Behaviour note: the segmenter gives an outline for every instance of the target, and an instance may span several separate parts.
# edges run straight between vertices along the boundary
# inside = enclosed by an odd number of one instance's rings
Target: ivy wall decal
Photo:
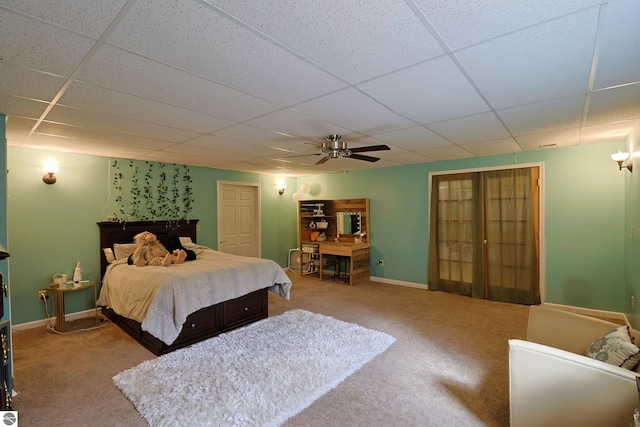
[[[113,175],[113,186],[116,195],[114,213],[114,219],[119,222],[125,222],[143,220],[161,220],[178,221],[182,219],[188,220],[193,208],[194,200],[191,176],[189,166],[173,164],[172,176],[168,177],[167,170],[171,170],[167,164],[147,162],[142,163],[131,160],[127,171],[121,170],[119,161],[115,159],[111,164]]]

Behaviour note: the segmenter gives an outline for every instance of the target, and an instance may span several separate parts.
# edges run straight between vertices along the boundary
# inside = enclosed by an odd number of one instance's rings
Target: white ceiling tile
[[[489,107],[449,57],[442,57],[360,84],[359,88],[395,111],[419,123],[424,124],[451,119],[457,117],[489,111]],[[446,102],[435,101],[444,99]]]
[[[320,160],[321,156],[313,154],[297,155],[293,155],[283,154],[285,155],[275,156],[271,158],[276,161],[281,163],[281,166],[286,167],[293,165],[298,166],[296,165],[312,166]]]
[[[105,45],[100,48],[90,63],[85,66],[79,75],[79,79],[95,85],[157,101],[189,110],[230,120],[243,121],[280,109],[280,106],[190,74],[114,47]]]
[[[514,135],[523,135],[535,132],[544,132],[579,127],[581,123],[586,95],[577,95],[534,103],[516,107],[509,108],[497,111],[497,113]]]
[[[101,88],[89,84],[73,83],[60,99],[59,103],[65,106],[102,113],[109,115],[134,118],[139,121],[144,121],[162,126],[175,127],[177,123],[186,130],[203,133],[211,132],[232,125],[232,121],[184,109],[158,102],[123,93]]]
[[[287,135],[294,136],[310,141],[317,141],[321,143],[326,135],[336,134],[340,134],[347,138],[351,131],[320,119],[312,117],[292,109],[284,109],[247,122],[246,124],[260,128],[268,131],[277,132]]]
[[[0,113],[7,115],[10,119],[13,117],[18,117],[38,119],[46,109],[47,104],[42,102],[7,95],[0,93]]]
[[[97,39],[116,16],[127,2],[127,0],[85,0],[79,1],[73,0],[40,1],[34,0],[3,0],[2,6],[31,16],[38,19],[56,24],[90,36]]]
[[[325,121],[353,131],[369,134],[395,130],[415,126],[413,122],[391,111],[354,88],[353,87],[294,106],[295,109],[310,116],[317,117]],[[339,105],[340,109],[335,108]]]
[[[224,17],[210,7],[196,1],[171,3],[166,1],[139,0],[109,38],[108,42],[171,65],[208,79],[256,96],[271,100],[280,105],[287,106],[344,87],[345,83],[327,73],[322,71],[236,23]],[[181,28],[179,32],[166,30],[169,28]],[[310,79],[314,85],[307,84]]]
[[[6,134],[7,144],[10,146],[21,146],[26,139],[30,131],[36,122],[35,120],[20,118],[22,117],[11,116],[7,116],[6,127]],[[2,101],[0,98],[0,104]]]
[[[217,149],[213,149],[204,147],[185,144],[178,144],[167,148],[165,151],[178,154],[196,156],[228,161],[231,160],[243,161],[255,157],[254,155],[251,155],[229,152]]]
[[[640,120],[630,120],[628,121],[624,121],[583,127],[580,134],[580,144],[618,141],[625,141],[627,136],[640,122]]]
[[[549,99],[577,94],[586,93],[588,84],[598,18],[598,9],[589,9],[579,13],[525,30],[460,51],[455,54],[495,110]]]
[[[486,141],[510,137],[509,133],[495,115],[494,113],[485,113],[442,122],[429,125],[430,129],[446,138],[450,141],[457,144],[467,144],[475,142]]]
[[[580,129],[577,127],[573,129],[560,130],[533,134],[529,135],[517,136],[516,138],[520,145],[526,150],[534,150],[544,148],[548,148],[578,145],[580,140]]]
[[[37,128],[37,133],[43,135],[50,135],[54,137],[67,138],[76,145],[81,145],[83,141],[90,141],[108,143],[112,143],[115,145],[128,145],[135,148],[140,148],[157,150],[161,150],[174,145],[174,143],[146,138],[142,138],[137,136],[120,134],[120,133],[70,126],[48,122],[44,122]]]
[[[375,135],[376,139],[399,147],[411,151],[417,151],[426,149],[451,145],[451,143],[445,139],[428,129],[422,126],[418,126],[401,130]]]
[[[460,159],[474,157],[474,155],[467,150],[459,146],[451,146],[449,147],[444,147],[436,148],[420,151],[418,154],[440,161]]]
[[[284,159],[265,157],[254,157],[244,162],[251,164],[264,166],[272,168],[285,168],[292,162],[284,161],[282,160]]]
[[[636,84],[598,91],[591,94],[585,125],[589,126],[599,124],[640,118],[640,82]]]
[[[49,74],[40,72],[27,68],[11,65],[0,61],[0,93],[8,94],[50,102],[60,90],[65,83],[65,79]]]
[[[600,6],[601,0],[576,0],[502,1],[472,0],[458,0],[453,2],[449,0],[414,0],[421,10],[427,17],[450,48],[455,50],[516,31],[590,7]]]
[[[271,2],[242,2],[231,0],[212,0],[213,4],[252,27],[289,47],[300,54],[354,84],[434,57],[443,53],[442,49],[412,11],[400,0],[315,1],[283,0],[275,7]]]
[[[401,164],[415,164],[426,163],[435,161],[435,159],[424,156],[418,153],[412,152],[405,152],[403,153],[395,154],[385,157],[385,159],[394,162]]]
[[[212,135],[204,135],[187,142],[188,145],[202,147],[230,152],[245,154],[250,154],[253,156],[268,156],[282,153],[281,151],[271,148],[259,145],[217,137]]]
[[[267,146],[272,143],[276,143],[283,139],[283,135],[278,134],[272,131],[266,130],[256,127],[243,124],[238,124],[215,132],[214,131],[213,135],[221,138],[262,145]],[[296,137],[291,137],[291,139],[299,139]]]
[[[515,153],[523,151],[516,141],[512,137],[504,139],[466,144],[462,147],[477,156],[487,156],[494,155]]]
[[[68,77],[80,63],[94,44],[94,40],[34,19],[30,19],[12,12],[0,9],[0,58],[8,63]],[[27,42],[30,49],[23,49]]]
[[[197,137],[199,135],[193,132],[141,121],[123,117],[111,116],[92,111],[82,110],[61,106],[56,106],[47,114],[46,122],[62,123],[71,126],[92,129],[120,134],[149,138],[160,141],[181,142]]]
[[[129,145],[120,145],[109,142],[90,140],[79,140],[74,138],[70,138],[47,134],[47,135],[36,133],[22,146],[26,148],[42,149],[54,151],[67,152],[81,152],[87,154],[100,156],[121,157],[130,158],[139,156],[144,154],[150,152],[150,148],[142,148]]]
[[[640,26],[638,20],[640,16],[640,2],[636,0],[619,0],[607,2],[604,26],[601,31],[596,72],[594,82],[594,89],[599,89],[616,85],[640,81]]]
[[[166,163],[184,164],[188,165],[204,167],[212,167],[219,168],[223,166],[227,161],[199,156],[162,151],[156,151],[138,157],[137,159],[155,162]]]

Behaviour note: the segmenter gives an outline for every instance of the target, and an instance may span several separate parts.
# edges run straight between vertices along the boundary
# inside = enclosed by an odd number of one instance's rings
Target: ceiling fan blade
[[[352,148],[348,149],[353,153],[357,153],[373,151],[378,151],[391,150],[389,149],[391,148],[386,145],[376,145],[372,146],[368,146]]]
[[[314,164],[316,165],[320,165],[326,163],[329,159],[330,157],[328,156],[326,156],[324,157]]]
[[[381,159],[378,159],[380,158],[365,155],[357,154],[352,154],[346,158],[358,159],[356,160],[362,160],[370,162],[376,162]]]

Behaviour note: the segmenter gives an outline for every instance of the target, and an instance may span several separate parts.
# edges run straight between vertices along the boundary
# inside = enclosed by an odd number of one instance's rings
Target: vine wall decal
[[[194,203],[192,180],[188,166],[182,165],[146,162],[129,161],[129,168],[121,169],[120,162],[116,159],[111,163],[113,180],[112,184],[116,194],[113,218],[118,222],[126,222],[142,220],[168,220],[173,221],[188,220],[191,214]]]

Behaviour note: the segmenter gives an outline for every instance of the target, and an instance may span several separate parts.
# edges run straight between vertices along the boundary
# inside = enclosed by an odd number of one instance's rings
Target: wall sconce
[[[43,177],[43,182],[47,184],[54,184],[57,180],[54,174],[58,171],[58,166],[56,162],[52,160],[46,160],[43,167],[45,174]]]
[[[627,168],[630,172],[632,172],[633,166],[631,160],[628,161],[626,165],[623,165],[623,162],[628,159],[629,159],[630,155],[629,153],[625,152],[618,151],[617,153],[611,154],[611,158],[618,163],[620,171],[623,167]]]
[[[287,187],[286,184],[279,184],[278,187],[278,193],[281,195],[283,195]]]

